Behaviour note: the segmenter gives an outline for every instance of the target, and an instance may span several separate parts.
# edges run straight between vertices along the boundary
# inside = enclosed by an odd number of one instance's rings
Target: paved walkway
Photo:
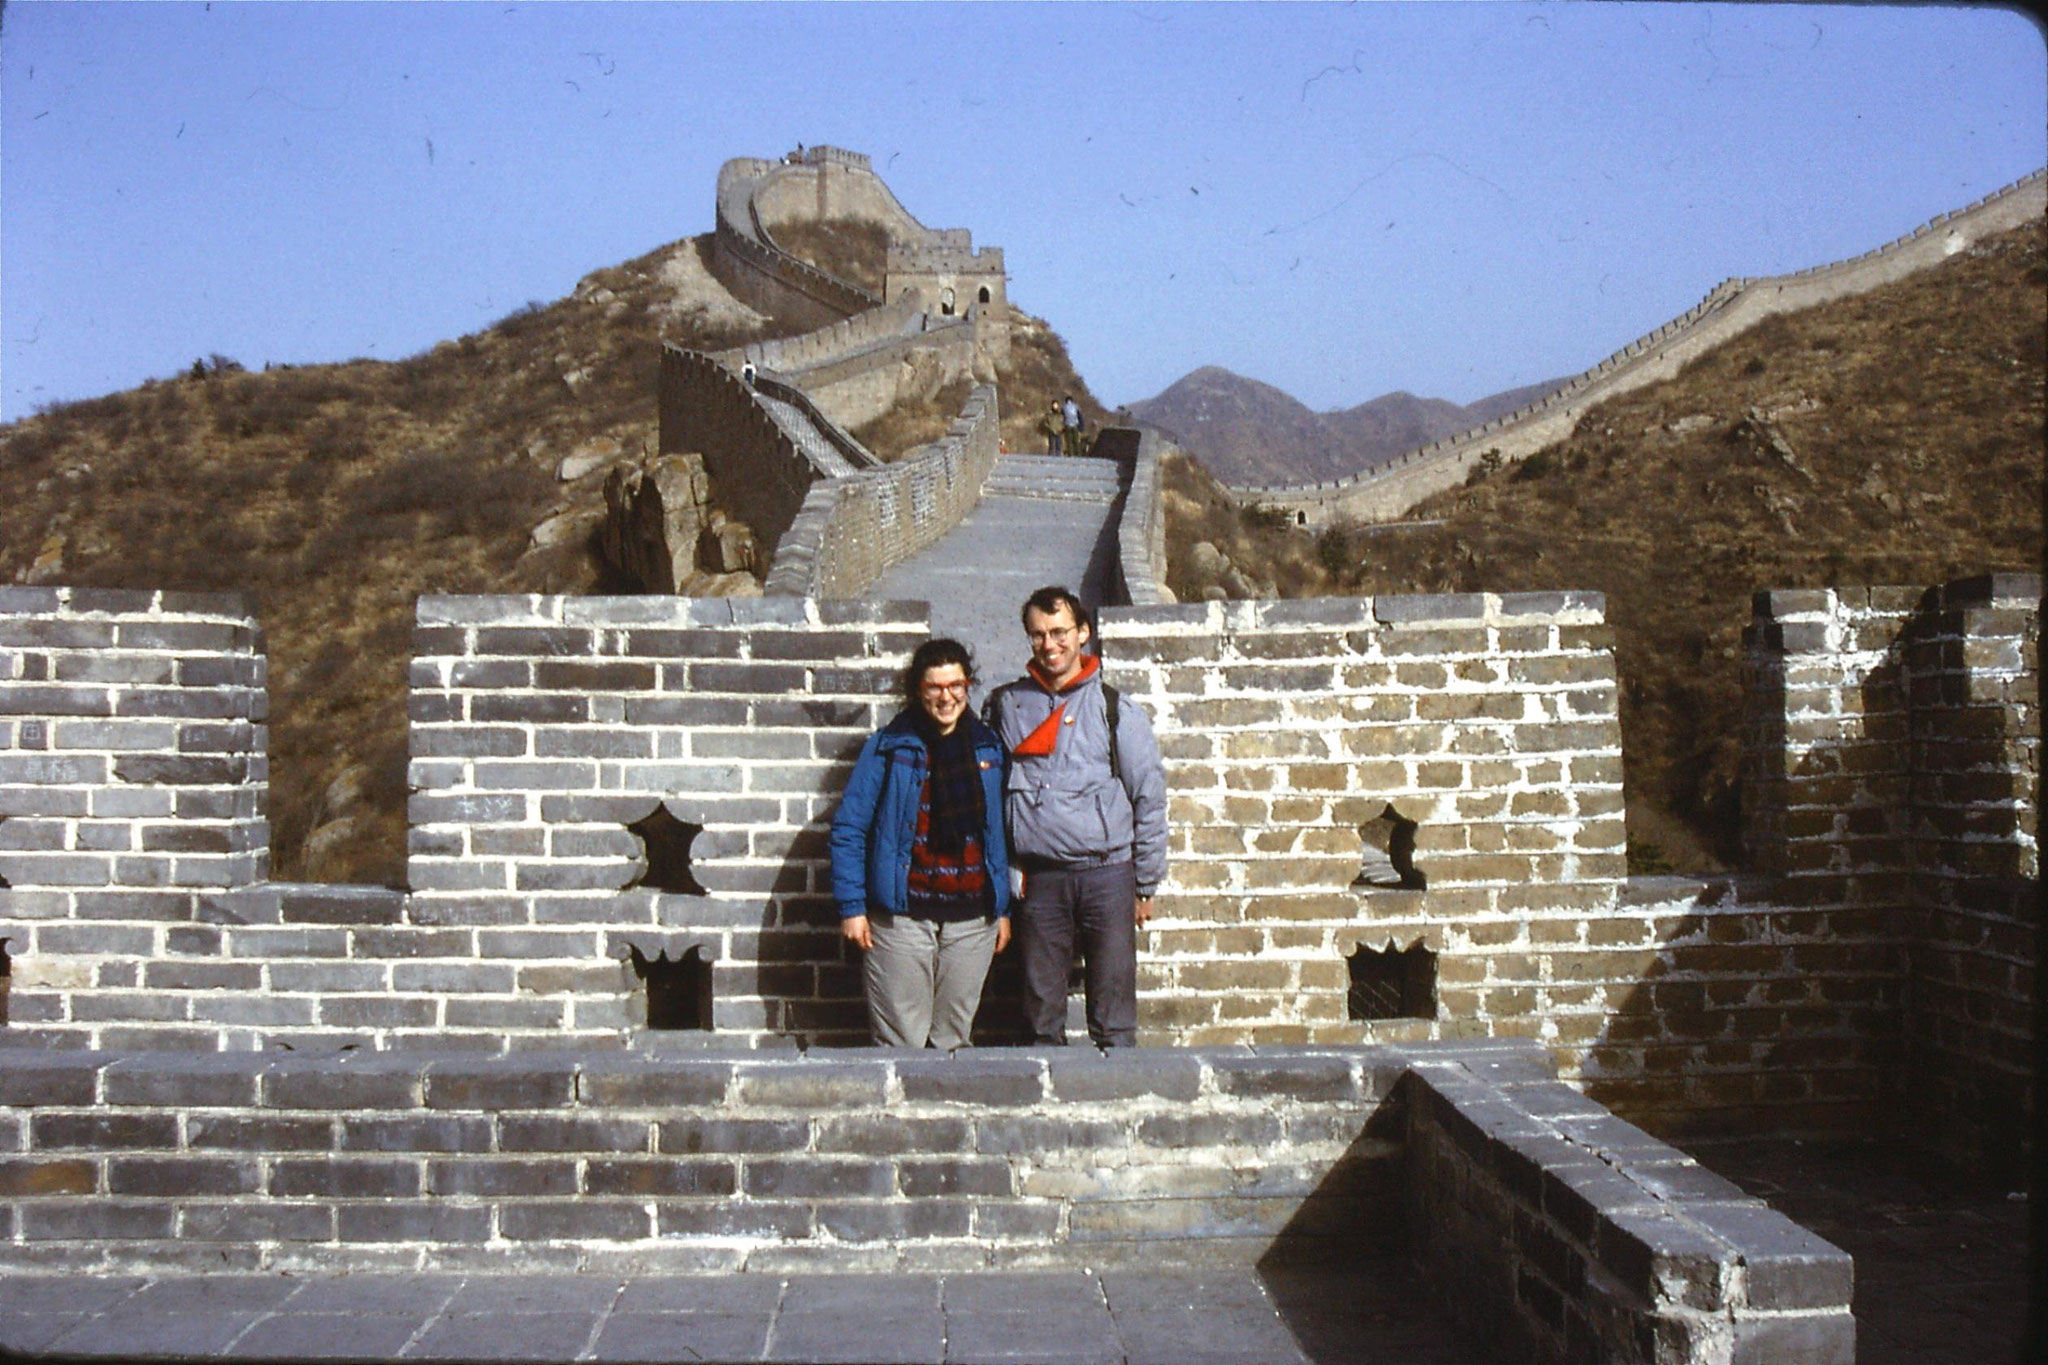
[[[1458,1350],[1441,1324],[1420,1310],[1420,1292],[1407,1269],[1390,1263],[1343,1271],[1015,1272],[933,1275],[700,1276],[628,1279],[590,1275],[476,1276],[421,1274],[311,1278],[244,1274],[161,1279],[21,1276],[0,1280],[0,1355],[22,1358],[309,1360],[929,1362],[933,1365],[1476,1365],[1485,1357]]]
[[[1091,605],[1103,602],[1111,586],[1116,552],[1116,466],[1113,461],[1004,455],[992,471],[982,500],[958,526],[927,550],[890,568],[867,593],[876,600],[928,600],[932,605],[932,633],[961,639],[972,650],[985,685],[996,685],[1020,675],[1029,653],[1017,618],[1023,600],[1039,586],[1064,583]],[[977,708],[985,689],[976,689]]]

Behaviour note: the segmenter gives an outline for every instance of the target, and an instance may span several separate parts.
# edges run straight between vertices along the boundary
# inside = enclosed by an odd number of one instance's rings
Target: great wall
[[[1165,590],[1156,438],[1112,430],[1067,477],[1000,451],[993,370],[1008,339],[1000,254],[920,227],[856,155],[818,147],[798,158],[732,161],[718,179],[716,262],[736,296],[814,319],[812,333],[714,356],[667,348],[661,371],[661,453],[699,454],[721,501],[774,550],[765,597],[421,597],[416,610],[407,888],[275,884],[268,878],[266,657],[261,623],[232,595],[0,587],[0,925],[8,972],[0,1050],[0,1268],[16,1273],[552,1267],[746,1272],[1244,1262],[1281,1254],[1410,1256],[1454,1313],[1527,1360],[1848,1362],[1855,1351],[1848,1257],[1702,1168],[1670,1142],[1731,1133],[1884,1134],[2014,1181],[2026,1170],[2037,877],[2039,580],[1996,575],[1925,587],[1759,593],[1748,638],[1743,877],[1695,880],[1627,875],[1615,654],[1599,594],[1559,592],[1176,604]],[[1172,873],[1140,946],[1140,1050],[983,1048],[946,1057],[866,1049],[860,983],[829,898],[824,833],[854,752],[895,709],[895,676],[942,604],[873,598],[874,585],[960,540],[985,494],[1097,519],[1109,549],[1100,635],[1110,680],[1154,716],[1169,774]],[[797,215],[878,220],[901,240],[880,300],[781,252],[771,231]],[[845,430],[937,374],[974,387],[946,438],[880,465]],[[1365,884],[1364,847],[1389,822],[1409,830],[1401,888]],[[1629,372],[1680,362],[1711,335],[1697,318]],[[1008,986],[999,971],[978,1026],[986,1043],[1006,1042]]]
[[[1772,316],[1870,290],[1940,262],[1978,240],[2038,218],[2048,206],[2048,170],[2039,170],[1962,208],[1941,215],[1893,241],[1855,257],[1779,276],[1730,278],[1717,285],[1693,308],[1632,342],[1528,405],[1471,429],[1374,464],[1347,478],[1304,484],[1232,486],[1229,491],[1245,505],[1278,509],[1303,526],[1320,527],[1339,521],[1383,521],[1396,519],[1431,495],[1461,485],[1486,456],[1513,462],[1571,437],[1583,412],[1603,400],[1673,376],[1693,359]]]

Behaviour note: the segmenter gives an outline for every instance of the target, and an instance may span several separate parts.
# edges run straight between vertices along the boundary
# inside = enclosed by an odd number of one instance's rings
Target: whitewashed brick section
[[[244,599],[228,595],[86,589],[0,587],[0,877],[10,888],[4,913],[13,920],[184,918],[197,890],[246,886],[264,878],[268,861],[265,661],[261,634]]]
[[[614,978],[634,933],[645,954],[697,945],[715,960],[713,1017],[719,1030],[859,1036],[866,1027],[857,979],[838,938],[824,836],[861,742],[898,707],[900,669],[927,631],[925,604],[830,603],[798,599],[691,599],[637,598],[422,598],[413,675],[410,919],[417,924],[527,930],[535,952],[548,957],[538,933],[582,934],[590,955],[560,965]],[[657,808],[701,831],[688,852],[701,897],[633,886],[648,869],[632,825]],[[635,1006],[613,985],[611,1001],[581,1000],[575,1025],[625,1027]]]
[[[1168,766],[1171,873],[1141,964],[1141,1024],[1154,1041],[1313,1040],[1489,1032],[1498,1021],[1476,995],[1444,998],[1435,1019],[1365,1025],[1347,1020],[1348,956],[1361,945],[1422,944],[1441,955],[1475,950],[1466,925],[1513,927],[1550,912],[1577,923],[1612,908],[1624,871],[1619,727],[1611,640],[1599,594],[1559,593],[1217,603],[1107,610],[1101,626],[1111,681],[1152,714]],[[1364,843],[1360,828],[1389,808],[1419,825],[1414,864],[1428,882],[1423,891],[1355,890]]]

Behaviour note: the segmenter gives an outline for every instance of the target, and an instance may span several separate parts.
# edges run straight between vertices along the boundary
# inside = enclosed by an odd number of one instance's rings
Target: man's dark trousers
[[[1084,869],[1036,866],[1028,870],[1025,898],[1011,910],[1021,956],[1024,1021],[1032,1043],[1065,1043],[1067,984],[1077,942],[1084,957],[1088,1034],[1097,1046],[1136,1046],[1135,919],[1135,867],[1129,862]]]

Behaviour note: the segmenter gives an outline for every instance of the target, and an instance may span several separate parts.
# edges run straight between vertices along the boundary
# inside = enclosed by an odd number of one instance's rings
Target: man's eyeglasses
[[[1064,628],[1053,628],[1042,631],[1033,631],[1028,633],[1028,638],[1034,645],[1047,642],[1064,644],[1075,637],[1078,632],[1078,627],[1068,627]]]

